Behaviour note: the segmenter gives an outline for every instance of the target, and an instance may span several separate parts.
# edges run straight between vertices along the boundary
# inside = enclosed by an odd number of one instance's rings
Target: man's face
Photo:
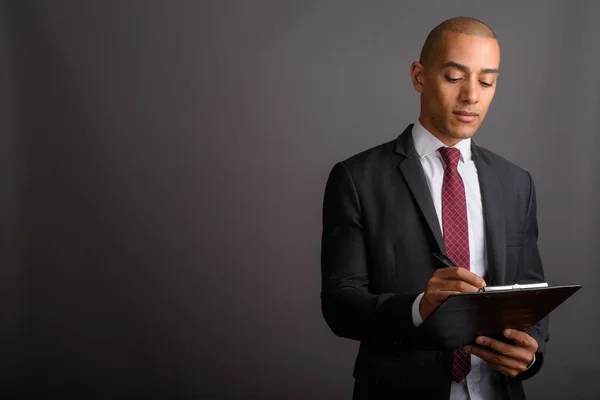
[[[446,144],[453,145],[463,139],[470,138],[481,125],[494,96],[500,60],[500,49],[496,39],[485,38],[452,32],[445,32],[445,38],[438,47],[437,57],[426,67],[418,63],[413,64],[411,73],[415,87],[422,95],[420,121],[424,127]]]

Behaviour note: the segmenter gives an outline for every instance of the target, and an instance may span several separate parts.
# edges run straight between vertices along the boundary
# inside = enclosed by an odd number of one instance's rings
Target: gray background
[[[395,137],[418,115],[418,97],[410,83],[409,68],[430,29],[445,18],[464,14],[485,20],[499,35],[502,51],[501,75],[496,98],[476,141],[531,171],[538,189],[541,252],[550,284],[583,283],[586,287],[553,314],[546,363],[541,373],[525,384],[531,399],[599,399],[598,291],[599,184],[600,32],[600,3],[591,1],[370,1],[133,1],[22,1],[2,2],[0,53],[1,311],[0,391],[13,397],[24,396],[102,399],[138,396],[172,398],[349,399],[352,385],[351,371],[357,343],[333,336],[322,319],[319,308],[321,203],[325,180],[334,162]]]

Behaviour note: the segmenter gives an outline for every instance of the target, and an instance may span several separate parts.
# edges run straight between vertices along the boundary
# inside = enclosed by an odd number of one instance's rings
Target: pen
[[[457,265],[445,255],[440,253],[433,253],[434,258],[435,257],[448,267],[457,267]]]

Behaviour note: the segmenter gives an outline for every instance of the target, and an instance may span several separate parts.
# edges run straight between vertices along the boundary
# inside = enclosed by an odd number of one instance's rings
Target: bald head
[[[427,38],[422,51],[421,61],[411,63],[411,78],[416,91],[420,94],[421,110],[419,121],[423,127],[448,146],[453,146],[461,140],[469,138],[478,130],[488,110],[495,93],[500,63],[500,48],[495,35],[487,25],[473,18],[460,17],[448,20],[433,29]]]
[[[445,41],[445,32],[454,32],[474,36],[482,37],[486,38],[497,39],[491,28],[484,23],[474,18],[466,17],[456,17],[444,21],[433,29],[429,34],[422,49],[419,61],[421,64],[427,67],[435,60],[443,41]]]

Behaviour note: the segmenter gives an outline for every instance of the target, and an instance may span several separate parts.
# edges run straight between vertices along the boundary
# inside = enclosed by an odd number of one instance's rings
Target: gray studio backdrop
[[[136,1],[24,1],[2,2],[0,57],[1,156],[2,344],[0,391],[16,397],[109,399],[142,397],[224,399],[349,399],[357,343],[333,336],[320,315],[320,246],[322,194],[327,176],[334,162],[395,137],[418,116],[418,97],[410,84],[409,69],[430,29],[445,18],[466,14],[487,21],[499,35],[502,51],[501,75],[494,104],[475,140],[529,170],[537,183],[542,254],[550,284],[582,283],[585,287],[552,315],[546,364],[540,374],[525,384],[531,399],[600,399],[599,295],[599,183],[600,3],[592,1],[275,1]]]

